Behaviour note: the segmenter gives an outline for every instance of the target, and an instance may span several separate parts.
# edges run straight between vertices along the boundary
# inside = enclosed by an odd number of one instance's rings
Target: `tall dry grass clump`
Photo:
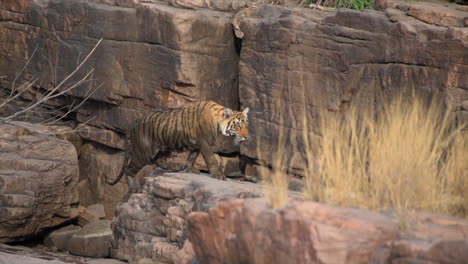
[[[321,153],[312,153],[311,147],[307,147],[308,161],[316,154],[316,163],[309,162],[306,175],[305,198],[345,206],[357,206],[371,209],[394,208],[401,210],[406,209],[425,210],[466,216],[468,207],[468,141],[466,133],[460,127],[456,127],[453,121],[440,104],[433,101],[428,103],[416,96],[405,100],[400,96],[385,104],[381,110],[377,113],[355,106],[344,116],[334,118],[322,119],[322,144]],[[308,144],[308,136],[304,134],[305,143]]]
[[[280,208],[284,206],[288,203],[288,185],[289,183],[286,168],[287,170],[287,159],[285,156],[285,139],[284,130],[279,130],[278,143],[276,149],[272,154],[271,159],[272,162],[270,167],[267,162],[267,157],[264,157],[262,149],[262,142],[258,136],[256,142],[258,158],[261,165],[259,171],[261,177],[263,181],[265,195],[268,203],[273,208]],[[282,119],[280,124],[283,124]]]

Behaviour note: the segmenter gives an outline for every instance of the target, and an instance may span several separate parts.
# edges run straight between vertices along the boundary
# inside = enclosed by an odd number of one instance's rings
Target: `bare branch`
[[[12,93],[15,89],[14,88],[14,86],[16,82],[19,77],[27,67],[30,63],[36,52],[38,47],[38,45],[36,45],[36,46],[33,51],[33,52],[30,57],[26,63],[20,71],[16,76],[12,83],[11,87]]]
[[[35,79],[31,81],[28,81],[25,83],[16,88],[16,94],[14,94],[15,90],[11,90],[10,95],[0,104],[0,108],[4,107],[7,104],[11,102],[17,98],[18,97],[22,95],[24,91],[25,91],[31,87],[36,83],[37,79]]]
[[[58,122],[71,113],[75,111],[80,107],[96,92],[102,85],[99,85],[99,86],[95,88],[90,92],[84,98],[78,105],[74,106],[74,102],[71,104],[69,110],[59,118],[51,121],[49,122],[43,123],[46,125],[50,125]]]
[[[94,69],[89,70],[84,76],[77,81],[73,82],[68,82],[83,66],[98,47],[102,40],[101,38],[80,64],[56,86],[30,105],[23,109],[7,117],[1,118],[3,122],[10,121],[31,111],[42,104],[48,101],[66,94],[76,88],[92,80],[89,79],[94,70]],[[9,103],[21,95],[24,91],[33,86],[37,79],[32,82],[27,82],[16,89],[12,89],[7,99],[0,104],[0,108]],[[96,88],[88,90],[88,91],[81,103],[76,106],[72,103],[67,112],[55,121],[46,122],[46,124],[50,124],[55,123],[62,119],[69,114],[74,111],[93,95],[101,85]],[[23,72],[27,65],[25,65],[19,74]],[[32,58],[32,55],[27,63],[28,65]],[[13,83],[14,84],[19,75],[18,74]],[[37,46],[33,53],[33,56],[36,51]]]

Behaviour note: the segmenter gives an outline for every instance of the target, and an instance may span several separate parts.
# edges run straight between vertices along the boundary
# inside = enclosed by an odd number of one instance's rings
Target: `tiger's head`
[[[248,118],[247,113],[248,115],[249,108],[245,108],[242,112],[233,112],[231,109],[227,108],[225,110],[225,120],[220,124],[221,131],[224,136],[235,137],[234,140],[235,144],[239,144],[243,141],[249,137],[248,128]]]

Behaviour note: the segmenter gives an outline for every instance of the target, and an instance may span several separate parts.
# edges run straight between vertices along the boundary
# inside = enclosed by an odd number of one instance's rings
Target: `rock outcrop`
[[[22,246],[11,246],[4,244],[0,244],[0,264],[123,264],[127,263],[119,260],[106,258],[107,259],[97,258],[90,258],[75,256],[68,254],[56,252],[48,252],[40,249],[35,249]]]
[[[241,105],[251,107],[250,121],[252,139],[241,146],[241,153],[252,158],[271,160],[271,155],[277,151],[277,140],[280,132],[288,136],[284,152],[298,154],[290,156],[290,167],[300,168],[304,165],[303,130],[311,132],[314,147],[319,144],[319,114],[324,112],[332,114],[345,110],[352,103],[375,108],[381,105],[381,95],[397,95],[400,91],[426,93],[443,100],[446,106],[463,120],[468,122],[468,113],[462,105],[468,98],[468,59],[467,55],[468,31],[466,24],[467,7],[451,4],[386,1],[377,0],[376,4],[380,11],[372,10],[357,11],[345,9],[323,11],[299,8],[295,9],[266,5],[245,9],[237,13],[233,23],[238,37],[243,38],[239,67],[239,93]],[[307,116],[308,126],[304,129],[302,117]],[[262,147],[258,154],[256,145],[259,141]]]
[[[310,202],[293,202],[280,209],[270,209],[264,199],[231,199],[219,202],[217,206],[206,212],[194,212],[189,217],[189,239],[197,257],[188,261],[199,261],[200,263],[359,263],[465,263],[468,256],[468,223],[450,217],[421,213],[395,214],[388,215],[362,210],[336,207]]]
[[[127,202],[121,203],[117,208],[117,212],[112,224],[113,234],[113,248],[111,256],[123,260],[127,260],[131,263],[136,263],[141,260],[146,259],[160,263],[173,263],[190,258],[190,244],[180,253],[179,252],[187,238],[186,228],[188,215],[194,211],[207,211],[216,204],[216,202],[225,198],[240,197],[256,197],[262,195],[261,186],[250,183],[240,182],[231,180],[221,181],[211,178],[207,175],[199,175],[183,173],[166,173],[159,175],[157,170],[142,179],[143,187],[140,193],[132,194]]]
[[[16,123],[0,125],[0,242],[7,242],[20,241],[38,233],[47,228],[56,226],[77,216],[78,193],[77,186],[79,175],[77,154],[75,148],[69,141],[60,139],[54,136],[54,131],[41,126],[18,122]]]

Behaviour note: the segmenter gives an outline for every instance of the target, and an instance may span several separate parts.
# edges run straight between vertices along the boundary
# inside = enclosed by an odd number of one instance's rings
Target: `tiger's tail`
[[[114,180],[109,179],[105,173],[103,173],[103,176],[106,183],[110,185],[114,185],[118,183],[121,179],[122,177],[125,173],[126,167],[129,160],[129,144],[127,144],[125,152],[124,159],[121,170],[117,178]],[[126,141],[129,142],[129,138],[127,137],[126,136]]]

